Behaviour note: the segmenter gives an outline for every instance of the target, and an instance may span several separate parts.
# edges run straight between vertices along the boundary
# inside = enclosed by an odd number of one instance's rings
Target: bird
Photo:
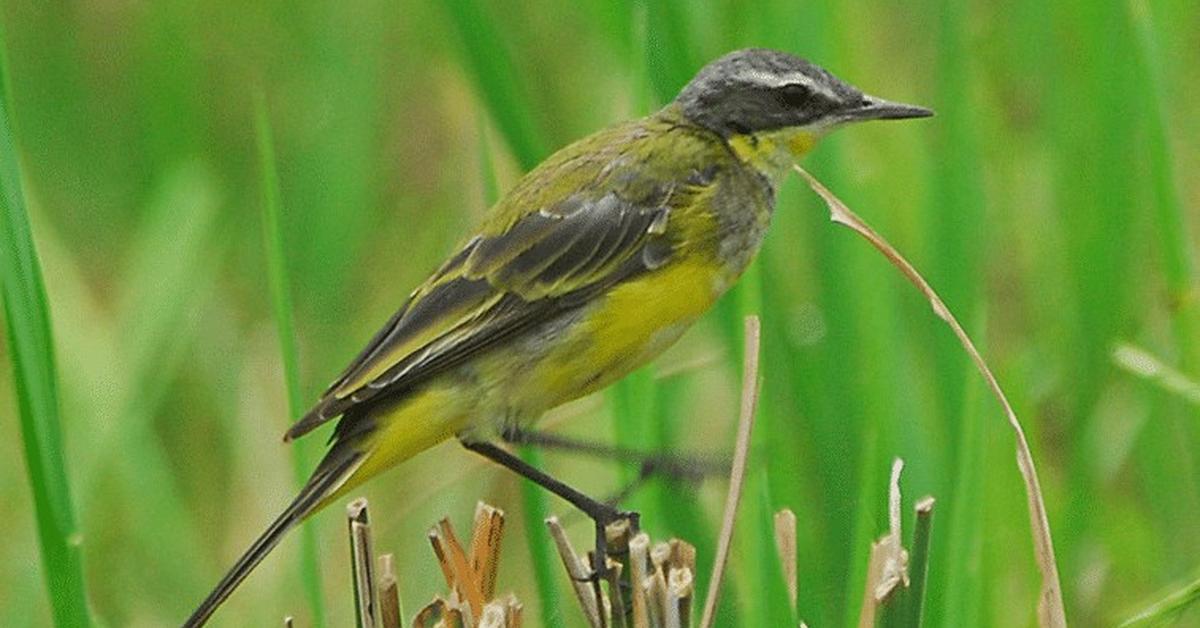
[[[443,441],[457,439],[464,447],[531,479],[579,508],[597,523],[598,568],[603,558],[603,525],[630,514],[592,499],[518,458],[498,443],[530,426],[547,410],[603,388],[659,355],[673,343],[735,283],[759,250],[775,208],[776,193],[788,170],[829,132],[859,121],[931,117],[932,110],[870,96],[815,64],[786,52],[758,48],[733,51],[705,65],[667,106],[645,117],[615,124],[560,149],[520,179],[485,215],[479,225],[401,305],[306,413],[285,432],[288,442],[336,420],[328,450],[296,497],[245,552],[185,622],[188,627],[201,626],[292,527],[364,481]]]

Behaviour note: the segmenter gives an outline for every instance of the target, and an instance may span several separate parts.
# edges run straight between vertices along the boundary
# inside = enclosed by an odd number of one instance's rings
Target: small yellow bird
[[[605,387],[666,349],[738,279],[757,252],[773,211],[776,190],[788,168],[828,132],[852,121],[929,117],[930,110],[871,97],[803,59],[773,50],[753,49],[729,53],[703,68],[671,103],[656,113],[603,130],[560,150],[528,174],[491,209],[475,233],[413,293],[308,412],[284,435],[287,442],[337,418],[329,450],[297,497],[244,554],[184,624],[200,627],[291,527],[363,481],[432,446],[450,438],[552,490],[591,516],[599,527],[597,556],[602,556],[603,525],[626,515],[591,499],[528,465],[495,443],[559,405]]]

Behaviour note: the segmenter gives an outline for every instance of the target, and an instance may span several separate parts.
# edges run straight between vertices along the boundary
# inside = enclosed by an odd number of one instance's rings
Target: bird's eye
[[[790,107],[797,107],[802,106],[808,103],[812,96],[812,92],[807,86],[797,83],[790,83],[783,86],[778,90],[783,103]]]

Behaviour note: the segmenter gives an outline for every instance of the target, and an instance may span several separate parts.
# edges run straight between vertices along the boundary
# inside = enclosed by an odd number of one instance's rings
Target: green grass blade
[[[1113,85],[1125,85],[1132,95],[1151,89],[1136,71],[1136,39],[1124,3],[1084,3],[1077,6],[1055,5],[1050,12],[1060,28],[1070,27],[1076,34],[1070,43],[1056,37],[1059,48],[1049,56],[1060,60],[1055,76],[1050,122],[1058,149],[1054,198],[1063,222],[1071,227],[1064,233],[1068,276],[1076,305],[1063,348],[1070,355],[1071,383],[1068,422],[1064,432],[1073,449],[1063,476],[1068,494],[1078,495],[1096,491],[1094,452],[1084,435],[1098,428],[1096,422],[1111,375],[1109,356],[1113,341],[1131,333],[1133,318],[1127,315],[1145,295],[1135,290],[1142,276],[1137,253],[1149,244],[1147,229],[1130,229],[1141,222],[1144,209],[1131,155],[1139,144],[1139,121],[1154,114],[1129,115],[1130,96],[1112,90]],[[1098,511],[1078,499],[1064,500],[1060,526],[1062,542],[1055,548],[1064,564],[1078,564],[1086,553],[1089,531],[1101,525]],[[1104,51],[1104,63],[1088,63],[1081,72],[1064,55],[1079,50]],[[1169,462],[1179,468],[1177,478],[1196,478],[1191,459],[1174,455]],[[1178,501],[1176,512],[1190,512],[1186,520],[1195,520],[1195,502]]]
[[[910,549],[911,553],[910,570],[910,587],[905,594],[906,626],[919,627],[922,623],[927,579],[934,499],[927,496],[917,501],[915,508],[915,528]]]
[[[968,382],[963,411],[963,424],[957,445],[961,461],[956,468],[956,475],[949,501],[950,510],[943,539],[931,545],[931,560],[937,561],[934,573],[928,574],[927,587],[940,593],[941,606],[926,605],[924,612],[933,625],[955,626],[976,625],[982,605],[981,558],[986,531],[984,517],[984,493],[979,487],[983,486],[986,472],[988,425],[984,424],[978,408],[980,396],[978,387]]]
[[[1167,624],[1173,621],[1189,607],[1200,601],[1200,579],[1197,579],[1179,590],[1168,595],[1136,615],[1120,624],[1121,628],[1140,626],[1150,626]]]
[[[1172,150],[1167,124],[1166,94],[1161,55],[1149,5],[1143,1],[1133,1],[1131,13],[1133,26],[1137,36],[1138,72],[1143,82],[1144,89],[1139,89],[1138,94],[1144,98],[1147,115],[1141,117],[1149,146],[1151,186],[1155,196],[1155,221],[1163,256],[1163,268],[1171,302],[1181,308],[1176,316],[1195,315],[1197,307],[1194,302],[1186,304],[1187,293],[1193,288],[1196,277],[1195,252],[1189,236],[1188,216],[1183,208],[1176,185]],[[1198,348],[1184,345],[1180,349],[1194,354]]]
[[[255,92],[256,131],[262,190],[264,248],[266,252],[268,285],[280,346],[288,403],[289,417],[294,420],[299,418],[305,410],[301,388],[295,327],[281,222],[281,202],[272,130],[264,97],[261,92]],[[312,625],[325,626],[325,613],[322,593],[320,565],[315,525],[311,519],[301,524],[301,578],[311,614]],[[302,487],[308,478],[310,465],[304,441],[295,443],[292,449],[293,469],[297,487]]]
[[[939,154],[956,156],[938,163],[935,176],[930,177],[932,198],[925,208],[929,215],[922,221],[929,230],[927,241],[931,243],[929,273],[943,298],[962,321],[975,322],[981,270],[984,266],[983,227],[985,220],[981,178],[986,169],[981,161],[976,139],[978,110],[971,89],[971,56],[966,39],[969,28],[966,6],[952,0],[941,0],[933,10],[937,16],[938,32],[937,83],[938,125],[930,125],[928,131]],[[950,438],[954,439],[961,424],[959,415],[967,379],[973,374],[965,367],[969,360],[954,336],[937,329],[931,341],[940,397],[939,417]],[[950,465],[956,464],[954,452],[950,452]]]
[[[529,172],[549,154],[549,144],[536,121],[536,110],[529,98],[522,75],[517,70],[500,34],[495,27],[498,22],[488,16],[477,0],[449,0],[445,6],[460,37],[465,66],[475,81],[479,98],[483,100],[522,169]]]
[[[72,459],[83,527],[112,526],[113,521],[129,521],[126,537],[117,542],[112,534],[93,535],[84,557],[118,551],[159,557],[136,583],[115,584],[110,578],[91,583],[88,594],[95,599],[121,599],[119,606],[106,608],[116,621],[134,602],[119,593],[137,586],[140,602],[179,603],[170,613],[176,616],[191,610],[177,592],[211,585],[197,568],[211,553],[186,498],[187,491],[172,464],[178,457],[174,445],[188,443],[186,435],[158,432],[159,425],[171,424],[171,400],[183,376],[193,371],[195,342],[218,275],[220,253],[212,250],[220,205],[217,185],[206,168],[187,162],[170,171],[139,210],[139,224],[126,226],[127,247],[109,295],[111,307],[85,307],[86,315],[71,311],[59,324],[59,358],[77,374],[63,382],[62,399],[79,409],[68,425],[79,426],[91,444]],[[63,315],[57,307],[79,307],[80,294],[62,265],[69,252],[42,247],[42,254],[56,286],[53,302],[56,318]],[[73,343],[82,332],[106,340],[90,346]],[[172,550],[169,561],[157,553],[164,539],[170,539]],[[127,500],[115,499],[114,488]]]
[[[699,498],[698,486],[687,481],[669,477],[661,479],[652,496],[656,501],[651,524],[693,544],[702,563],[706,559],[715,555],[717,530]],[[694,452],[680,450],[678,444],[693,424],[695,417],[687,408],[690,381],[686,376],[657,377],[654,382],[654,403],[656,411],[654,425],[644,429],[655,430],[653,446],[656,450],[686,457]],[[697,568],[695,575],[695,591],[706,592],[711,574],[708,568]],[[721,481],[715,478],[707,481]]]
[[[1143,1],[1131,2],[1131,20],[1137,37],[1138,69],[1145,86],[1137,91],[1145,100],[1144,109],[1150,113],[1142,118],[1149,161],[1150,186],[1154,196],[1155,224],[1161,252],[1163,271],[1171,312],[1172,329],[1182,371],[1200,376],[1200,307],[1193,295],[1197,289],[1197,269],[1188,216],[1181,202],[1174,171],[1173,156],[1168,128],[1163,63],[1149,5]],[[1191,425],[1194,444],[1198,431]],[[1189,412],[1194,418],[1198,414],[1193,410]]]
[[[387,38],[388,27],[399,11],[348,11],[336,4],[308,4],[302,9],[282,11],[276,18],[283,24],[296,17],[301,39],[285,67],[301,69],[306,78],[301,85],[282,83],[272,93],[292,105],[285,109],[292,112],[311,107],[334,113],[318,125],[289,125],[287,118],[276,120],[276,126],[294,129],[285,136],[295,148],[290,154],[288,168],[280,172],[281,183],[289,192],[289,220],[284,223],[286,233],[296,244],[288,254],[293,274],[303,279],[304,291],[293,293],[298,312],[306,313],[317,331],[308,341],[314,364],[329,364],[328,368],[339,368],[350,360],[356,345],[347,341],[344,316],[346,303],[361,304],[363,296],[352,279],[359,276],[377,224],[385,219],[378,182],[369,174],[380,163],[379,134],[383,120],[393,113],[384,109],[388,100],[380,77],[395,76],[387,65],[387,54],[399,47]],[[281,66],[265,66],[272,80],[287,74]],[[320,369],[322,379],[335,374]],[[285,27],[273,20],[271,29]],[[228,162],[223,155],[215,160]]]
[[[626,376],[611,387],[608,396],[612,408],[615,442],[617,446],[634,451],[661,453],[673,453],[669,449],[671,442],[661,442],[658,437],[662,432],[659,426],[662,422],[656,402],[656,391],[659,384],[655,380],[653,366],[646,366]],[[657,536],[661,531],[653,515],[657,513],[657,498],[651,494],[663,485],[657,477],[649,480],[625,500],[621,507],[637,511],[644,515],[643,525],[650,534]],[[622,487],[638,482],[639,470],[627,462],[619,461],[619,482]]]
[[[1166,95],[1163,63],[1149,6],[1144,1],[1131,2],[1132,21],[1137,37],[1140,66],[1145,88],[1137,90],[1146,100],[1147,115],[1142,118],[1149,146],[1150,172],[1157,211],[1155,221],[1162,251],[1164,271],[1170,301],[1174,309],[1175,332],[1184,368],[1195,371],[1200,365],[1200,345],[1196,341],[1200,334],[1200,308],[1194,298],[1188,300],[1188,295],[1195,290],[1197,271],[1194,246],[1189,236],[1192,232],[1176,186],[1172,152],[1167,123]]]
[[[879,478],[884,477],[879,460],[877,431],[868,426],[860,444],[860,470],[858,474],[857,507],[854,515],[852,539],[853,544],[849,553],[850,576],[846,583],[845,598],[847,602],[842,625],[853,626],[861,612],[860,600],[864,597],[863,589],[866,584],[872,544],[878,534],[877,523],[881,518],[878,513],[879,504],[885,503],[884,493],[879,486]]]
[[[4,38],[0,34],[0,201],[3,205],[3,214],[0,218],[0,289],[3,295],[7,337],[18,403],[27,472],[33,496],[41,552],[43,575],[55,622],[59,626],[87,626],[91,624],[84,585],[80,548],[81,543],[68,482],[60,426],[58,386],[53,341],[46,295],[23,195],[20,170],[9,112],[7,60],[3,51]]]
[[[741,537],[745,544],[741,558],[751,570],[758,571],[749,578],[753,584],[755,595],[741,598],[750,601],[741,609],[741,618],[745,625],[778,626],[796,626],[798,622],[795,609],[790,602],[782,562],[776,547],[774,529],[774,505],[770,491],[769,472],[766,468],[761,470],[750,478],[756,497],[747,512],[751,525],[746,526],[752,533]]]
[[[692,58],[692,46],[687,26],[688,11],[686,5],[678,0],[645,0],[647,18],[646,29],[646,52],[651,84],[660,102],[671,102],[698,68]]]
[[[559,568],[556,564],[544,522],[549,513],[547,492],[532,482],[520,480],[523,500],[525,535],[528,544],[535,582],[538,593],[540,615],[543,626],[557,625],[561,620],[560,611],[562,604],[557,584],[559,576]],[[524,461],[538,468],[544,468],[544,463],[539,451],[531,446],[521,446],[518,453]]]

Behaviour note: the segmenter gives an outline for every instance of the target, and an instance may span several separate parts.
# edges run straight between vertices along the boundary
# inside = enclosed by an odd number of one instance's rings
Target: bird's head
[[[839,79],[824,69],[796,56],[768,49],[747,49],[730,53],[708,64],[685,86],[676,101],[689,120],[722,136],[742,159],[770,174],[777,175],[810,150],[823,135],[846,123],[880,119],[903,119],[932,116],[933,112],[926,108],[889,101],[868,95]]]

